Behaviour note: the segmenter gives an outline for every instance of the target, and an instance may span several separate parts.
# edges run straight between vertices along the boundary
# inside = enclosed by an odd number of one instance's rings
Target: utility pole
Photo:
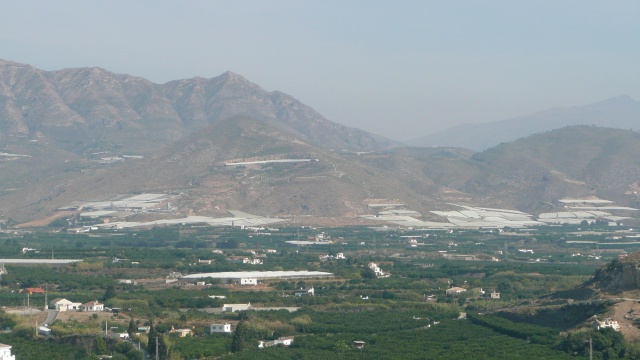
[[[45,283],[45,299],[44,310],[47,311],[48,307],[48,285],[49,284]]]
[[[155,350],[156,354],[156,360],[159,360],[159,351],[158,340],[158,336],[156,336],[156,352]]]
[[[593,360],[592,345],[592,339],[590,336],[589,343],[589,347],[590,345],[589,352],[590,360]]]

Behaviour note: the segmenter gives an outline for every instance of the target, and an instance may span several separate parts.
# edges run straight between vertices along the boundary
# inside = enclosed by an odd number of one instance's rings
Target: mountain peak
[[[238,81],[245,82],[249,82],[247,79],[240,75],[231,71],[225,71],[222,75],[218,76],[222,79],[226,81],[235,82],[240,82]]]
[[[619,105],[626,104],[634,104],[638,102],[630,96],[626,94],[618,96],[617,96],[598,102],[601,104],[617,104],[615,105],[621,104]]]

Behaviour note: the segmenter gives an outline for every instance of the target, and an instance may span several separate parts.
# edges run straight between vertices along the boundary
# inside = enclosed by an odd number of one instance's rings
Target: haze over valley
[[[27,0],[3,5],[0,60],[0,329],[0,360],[289,359],[640,359],[640,82],[637,76],[640,5],[632,2],[445,2],[229,1],[183,2],[171,1],[47,2]]]

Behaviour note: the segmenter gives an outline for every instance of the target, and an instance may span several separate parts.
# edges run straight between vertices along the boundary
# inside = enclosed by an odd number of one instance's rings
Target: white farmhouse
[[[282,345],[286,347],[290,346],[293,342],[294,338],[292,337],[282,337],[272,341],[268,341],[260,340],[258,346],[258,348],[264,348],[278,345]]]
[[[593,323],[593,326],[595,330],[600,330],[606,328],[611,328],[616,331],[620,331],[620,326],[617,321],[614,320],[610,318],[608,318],[603,321],[600,321],[596,319]]]
[[[49,307],[53,309],[58,311],[79,310],[82,304],[69,301],[69,300],[62,298],[56,298],[49,303]]]
[[[95,301],[91,301],[83,304],[80,306],[80,310],[83,311],[93,312],[100,311],[104,311],[104,304],[100,303],[96,300]]]
[[[240,281],[240,285],[256,285],[258,284],[257,279],[258,278],[241,278]]]
[[[445,291],[446,295],[450,296],[453,295],[457,295],[467,291],[466,289],[459,287],[454,287],[450,288]]]
[[[369,268],[373,271],[377,277],[382,277],[386,276],[386,275],[376,263],[371,262],[371,263],[368,264]]]
[[[15,360],[15,355],[13,355],[11,354],[11,350],[12,346],[3,344],[0,344],[0,360]]]
[[[214,324],[210,325],[210,333],[231,333],[231,324],[227,323],[223,324]]]
[[[310,288],[301,288],[297,290],[295,290],[294,294],[296,297],[300,297],[306,295],[314,296],[315,295],[314,288],[312,287]]]

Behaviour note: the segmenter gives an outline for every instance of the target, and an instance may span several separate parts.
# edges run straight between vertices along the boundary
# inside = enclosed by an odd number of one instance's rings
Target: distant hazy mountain
[[[79,154],[117,150],[121,152],[150,152],[207,126],[233,116],[246,116],[275,125],[305,141],[327,148],[339,150],[379,150],[390,147],[393,142],[358,129],[350,128],[332,122],[291,96],[276,91],[268,92],[231,71],[211,79],[199,78],[172,81],[165,84],[156,84],[142,78],[114,73],[98,68],[85,68],[45,71],[23,64],[0,60],[0,145],[27,139],[46,141]]]
[[[407,142],[408,144],[416,146],[452,146],[465,148],[478,151],[492,147],[504,142],[508,142],[540,132],[547,131],[573,125],[593,125],[604,127],[626,129],[640,129],[640,102],[625,95],[584,106],[552,109],[523,117],[488,123],[459,125],[443,131],[427,135]]]

